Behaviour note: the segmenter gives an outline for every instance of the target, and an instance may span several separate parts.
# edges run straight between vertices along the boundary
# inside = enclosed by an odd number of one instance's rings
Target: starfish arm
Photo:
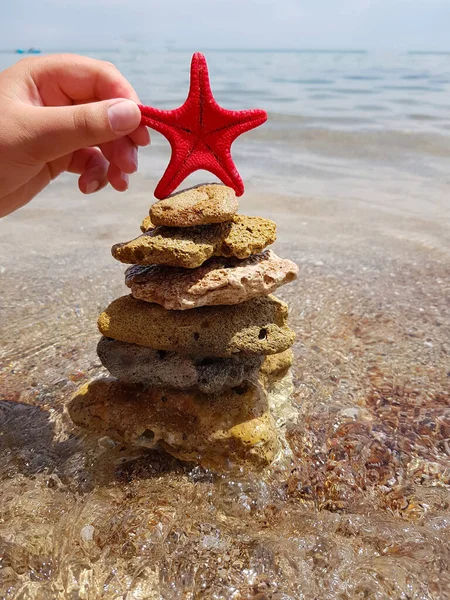
[[[225,169],[220,165],[213,171],[211,167],[211,172],[217,177],[226,185],[234,189],[235,192],[238,197],[242,196],[244,192],[244,184],[242,179],[238,171],[234,165],[230,156],[230,160],[232,164],[232,168]]]
[[[202,121],[202,105],[212,101],[215,103],[210,84],[207,62],[205,56],[200,53],[195,53],[192,58],[190,73],[190,87],[187,102],[191,102],[199,105],[200,111],[199,120]]]
[[[192,133],[188,125],[184,123],[183,116],[184,112],[184,105],[177,109],[166,111],[147,106],[139,105],[139,108],[141,112],[141,124],[145,125],[160,132],[162,134],[168,139],[176,136],[177,132],[184,133]]]
[[[215,130],[209,132],[205,136],[204,142],[208,147],[220,165],[223,171],[223,175],[215,174],[227,185],[234,188],[238,197],[244,193],[244,186],[231,156],[231,147],[236,138],[243,133],[252,129],[265,122],[267,118],[265,111],[256,109],[254,110],[234,112],[231,116],[227,115],[228,124]]]
[[[218,106],[220,113],[212,115],[212,119],[216,125],[207,129],[205,134],[209,136],[215,134],[231,136],[233,140],[241,134],[246,132],[259,126],[266,122],[268,117],[266,111],[259,109],[255,109],[240,111],[228,111]]]
[[[190,139],[181,140],[178,138],[173,141],[169,140],[172,152],[169,163],[164,173],[155,190],[154,194],[157,199],[162,199],[170,195],[188,175],[200,167],[197,166],[188,172],[188,166],[191,162],[191,158],[195,151],[195,147]]]
[[[216,176],[226,185],[233,188],[238,196],[242,195],[244,191],[244,186],[241,178],[229,155],[228,160],[224,160],[220,157],[215,155],[208,146],[199,145],[204,146],[200,149],[195,148],[184,153],[184,156],[174,149],[168,166],[163,176],[158,184],[154,194],[156,198],[161,199],[165,198],[175,191],[182,181],[194,172],[200,169],[208,171]]]

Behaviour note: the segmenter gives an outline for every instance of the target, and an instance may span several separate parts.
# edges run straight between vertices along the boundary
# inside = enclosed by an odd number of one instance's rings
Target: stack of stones
[[[271,462],[277,449],[277,437],[268,402],[268,391],[272,382],[286,373],[291,365],[294,334],[287,324],[287,305],[271,294],[276,288],[296,278],[298,270],[294,263],[280,258],[271,250],[264,249],[276,240],[276,223],[263,218],[237,215],[238,201],[232,189],[220,184],[207,184],[186,190],[155,203],[141,226],[143,234],[129,242],[117,244],[111,249],[114,258],[129,265],[124,278],[132,293],[117,299],[99,316],[98,325],[102,335],[97,350],[100,360],[112,376],[92,381],[79,390],[68,407],[71,418],[78,425],[131,445],[151,448],[157,445],[181,460],[192,461],[208,467],[221,468],[244,464],[262,466]]]

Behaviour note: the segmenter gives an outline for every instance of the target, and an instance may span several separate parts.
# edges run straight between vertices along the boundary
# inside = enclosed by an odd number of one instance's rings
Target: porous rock
[[[155,229],[156,225],[152,222],[150,216],[146,216],[143,220],[140,226],[141,231],[144,233],[153,229]]]
[[[289,348],[294,342],[295,334],[287,325],[288,308],[286,304],[273,296],[256,298],[237,305],[215,307],[207,306],[185,311],[176,311],[168,310],[157,304],[138,300],[129,295],[114,300],[99,317],[98,324],[99,330],[105,337],[149,347],[154,349],[173,351],[191,355],[210,357],[227,357],[241,352],[245,354],[276,354]]]
[[[184,355],[178,353],[159,350],[102,337],[97,345],[97,353],[102,363],[111,375],[122,381],[129,383],[139,383],[156,386],[187,390],[194,389],[210,394],[241,385],[245,381],[256,381],[258,377],[258,371],[265,357],[258,355],[252,355],[246,356],[238,355],[228,358],[203,358]]]
[[[112,247],[112,255],[122,263],[143,265],[160,264],[189,268],[194,268],[200,266],[209,258],[216,256],[234,257],[242,259],[260,252],[267,246],[276,240],[276,226],[273,221],[261,218],[237,215],[230,221],[223,223],[184,228],[164,227],[157,227],[128,242],[117,244]]]
[[[261,254],[254,255],[244,260],[233,258],[212,258],[195,270],[157,265],[146,266],[134,265],[128,268],[125,274],[125,280],[134,297],[149,302],[156,302],[167,309],[182,310],[208,305],[222,305],[237,304],[253,298],[270,294],[282,285],[295,279],[298,273],[298,268],[292,261],[279,258],[273,251],[267,250]]]
[[[150,211],[151,221],[158,226],[181,227],[188,227],[205,224],[220,223],[230,220],[238,211],[238,201],[233,189],[222,184],[213,183],[196,186],[171,195],[167,198],[159,201],[152,205]]]
[[[283,352],[265,357],[264,361],[260,369],[260,380],[268,388],[276,381],[284,377],[293,363],[294,355],[291,349],[288,349]]]
[[[103,378],[88,383],[79,390],[68,405],[68,412],[76,425],[126,444],[148,448],[153,448],[158,445],[174,456],[185,461],[194,461],[207,468],[228,468],[242,464],[261,468],[272,461],[277,447],[277,438],[266,396],[261,387],[250,385],[226,391],[218,395],[210,395],[123,383],[113,378]]]

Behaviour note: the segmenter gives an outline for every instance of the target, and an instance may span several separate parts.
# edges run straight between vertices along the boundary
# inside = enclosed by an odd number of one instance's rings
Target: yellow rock
[[[155,228],[156,226],[151,220],[150,216],[146,216],[143,220],[140,226],[141,231],[144,233]]]
[[[276,224],[272,221],[258,217],[241,216],[237,215],[231,220],[224,223],[205,225],[201,225],[194,227],[158,227],[151,229],[142,235],[128,242],[117,244],[112,247],[112,255],[122,263],[143,265],[160,264],[189,268],[194,268],[199,266],[212,256],[236,257],[242,259],[261,252],[267,246],[276,240]],[[146,222],[145,227],[150,224]]]
[[[259,371],[261,380],[264,385],[269,388],[276,381],[284,377],[293,363],[294,357],[292,350],[290,349],[283,352],[271,355],[266,357]]]
[[[289,348],[294,342],[295,334],[287,325],[288,308],[286,304],[273,296],[256,298],[237,305],[207,306],[184,311],[168,310],[159,305],[135,299],[131,296],[124,296],[113,301],[99,317],[98,326],[101,333],[106,337],[159,350],[173,351],[194,356],[215,357],[227,357],[238,353],[249,354],[276,354]]]
[[[151,221],[158,226],[181,227],[188,227],[205,224],[220,223],[230,220],[238,211],[238,200],[233,189],[222,184],[212,183],[199,185],[176,193],[153,204],[150,210]]]
[[[249,385],[227,391],[217,395],[178,391],[123,383],[113,378],[102,378],[84,385],[76,394],[68,406],[69,414],[76,425],[130,445],[151,448],[158,445],[180,460],[196,462],[208,468],[226,469],[245,464],[254,467],[263,467],[273,460],[277,447],[277,439],[266,396],[261,387]]]

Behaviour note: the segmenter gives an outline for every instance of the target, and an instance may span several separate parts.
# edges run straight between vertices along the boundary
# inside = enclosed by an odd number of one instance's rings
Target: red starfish
[[[221,181],[235,190],[239,197],[244,193],[244,185],[231,157],[231,145],[239,135],[264,123],[267,119],[267,112],[258,109],[239,111],[226,110],[218,105],[214,98],[211,90],[206,59],[201,53],[194,53],[191,64],[191,77],[189,93],[185,103],[179,108],[167,111],[141,105],[142,123],[162,133],[168,140],[172,149],[172,155],[168,166],[155,191],[155,196],[160,200],[170,195],[187,176],[199,169],[207,170],[217,176]]]

